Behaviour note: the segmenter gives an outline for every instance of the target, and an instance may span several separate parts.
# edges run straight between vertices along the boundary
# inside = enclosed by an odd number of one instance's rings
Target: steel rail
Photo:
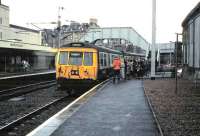
[[[0,133],[5,134],[9,132],[9,130],[11,130],[16,127],[23,122],[27,120],[28,120],[34,116],[37,116],[40,112],[44,111],[50,107],[51,106],[60,102],[61,101],[62,101],[67,98],[69,98],[69,94],[68,96],[65,96],[61,98],[55,100],[35,110],[30,113],[27,114],[22,117],[21,117],[6,125],[2,127],[0,127]],[[94,90],[94,87],[82,95],[77,98],[77,97],[72,100],[71,101],[73,102],[69,102],[69,105],[67,106],[72,105],[78,101],[80,101],[80,99],[85,97],[87,95],[91,94],[92,91],[90,90]],[[95,86],[95,89],[97,89],[104,84],[110,80],[105,80],[107,81],[102,82]],[[73,100],[75,99],[75,101]]]
[[[32,84],[27,85],[18,87],[5,90],[1,91],[0,92],[0,101],[2,101],[9,98],[18,96],[33,92],[33,91],[37,91],[39,89],[45,88],[56,84],[55,81],[56,80],[50,80],[52,81],[47,81],[38,83]]]
[[[67,97],[69,96],[64,96],[66,97],[63,97],[59,99],[57,99],[37,109],[28,114],[24,115],[24,116],[19,118],[8,124],[0,128],[0,133],[4,133],[9,131],[9,130],[13,128],[22,122],[26,120],[27,120],[33,116],[38,114],[38,113],[43,111],[47,109],[51,106],[58,103],[59,102],[63,100]]]
[[[45,84],[53,82],[55,82],[55,80],[50,80],[52,81],[46,81],[32,84],[25,85],[23,86],[19,86],[14,88],[2,90],[0,91],[0,95],[5,94],[9,92],[14,91],[21,89],[27,88],[32,86]]]

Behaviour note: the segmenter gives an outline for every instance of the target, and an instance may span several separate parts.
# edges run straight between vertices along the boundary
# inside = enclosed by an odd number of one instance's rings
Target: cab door
[[[82,74],[83,72],[83,78],[85,79],[89,79],[96,80],[97,76],[97,53],[95,52],[84,52],[84,53],[83,57],[84,55],[83,64],[83,69]]]

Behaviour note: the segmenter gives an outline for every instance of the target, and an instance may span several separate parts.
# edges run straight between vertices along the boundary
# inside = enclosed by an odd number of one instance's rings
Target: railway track
[[[41,93],[40,91],[27,94],[27,95],[31,95],[33,94],[37,95],[32,98],[24,98],[27,99],[37,99],[36,102],[40,104],[32,105],[28,104],[27,100],[22,101],[18,101],[19,106],[16,104],[10,107],[14,107],[17,109],[15,113],[8,113],[14,111],[10,110],[12,111],[9,110],[4,113],[0,112],[0,135],[2,136],[6,136],[10,135],[15,136],[21,136],[25,135],[31,131],[39,125],[59,111],[64,107],[65,107],[81,95],[84,91],[79,94],[74,95],[72,96],[68,94],[64,91],[55,91],[57,87],[53,86],[49,89],[41,90]],[[43,92],[46,91],[41,98],[41,95],[40,97],[42,91]],[[2,102],[1,101],[0,104],[0,108],[3,110],[2,106],[1,108]],[[24,110],[28,110],[26,112],[18,113]],[[7,110],[9,107],[5,106],[3,107]],[[12,103],[7,105],[11,105],[16,102],[10,102]],[[43,99],[47,99],[48,102],[44,102],[45,100]],[[8,102],[3,102],[5,105],[6,103],[11,101],[6,101]],[[25,107],[31,108],[29,110]],[[6,118],[4,116],[8,117],[8,119],[4,119]],[[13,117],[9,117],[7,116],[15,116]],[[34,108],[30,107],[31,106],[35,107]],[[4,114],[3,117],[1,114]],[[13,115],[13,114],[17,114],[18,115]]]
[[[1,136],[14,135],[19,135],[18,133],[20,132],[20,136],[21,135],[23,135],[21,131],[22,128],[24,131],[24,127],[29,125],[26,124],[30,124],[28,123],[33,122],[38,119],[36,118],[41,118],[41,114],[42,112],[50,110],[52,108],[56,107],[62,103],[63,101],[66,104],[68,104],[76,98],[77,97],[73,97],[69,98],[68,96],[64,96],[64,97],[57,99],[37,109],[28,114],[24,115],[24,116],[19,118],[8,124],[0,128],[0,132]],[[28,133],[30,130],[27,130],[30,128],[25,128],[25,129]],[[25,131],[24,135],[26,133]]]
[[[40,89],[46,88],[52,86],[56,84],[55,81],[56,80],[52,80],[50,81],[46,81],[32,84],[28,84],[28,85],[21,86],[14,88],[3,90],[0,91],[0,101],[1,101],[12,98],[12,97],[16,97],[22,95],[33,92],[34,91],[36,91]]]

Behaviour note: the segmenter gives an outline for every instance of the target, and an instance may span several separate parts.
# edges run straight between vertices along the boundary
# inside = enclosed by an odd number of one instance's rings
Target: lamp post
[[[58,27],[57,25],[58,29],[58,48],[60,48],[60,43],[61,29],[61,18],[60,11],[64,9],[64,7],[60,7],[59,5],[58,12],[58,22],[57,23]]]
[[[151,79],[154,80],[155,80],[155,51],[156,37],[156,0],[152,0],[152,39],[151,54]]]
[[[173,49],[174,42],[170,41],[169,40],[170,44],[170,48],[169,46],[170,53],[170,57],[169,55],[170,59],[169,57],[170,61],[170,67],[172,64],[172,53],[174,52],[170,52],[174,50]]]

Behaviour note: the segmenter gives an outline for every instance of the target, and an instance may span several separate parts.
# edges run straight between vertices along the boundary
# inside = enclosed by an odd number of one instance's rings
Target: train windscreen
[[[69,57],[69,65],[82,65],[83,53],[81,52],[70,52]]]
[[[84,65],[87,66],[92,66],[93,64],[93,53],[89,52],[85,52],[84,55]]]
[[[60,51],[59,60],[59,64],[63,65],[67,65],[68,63],[68,52],[66,52],[62,51],[61,53]]]

